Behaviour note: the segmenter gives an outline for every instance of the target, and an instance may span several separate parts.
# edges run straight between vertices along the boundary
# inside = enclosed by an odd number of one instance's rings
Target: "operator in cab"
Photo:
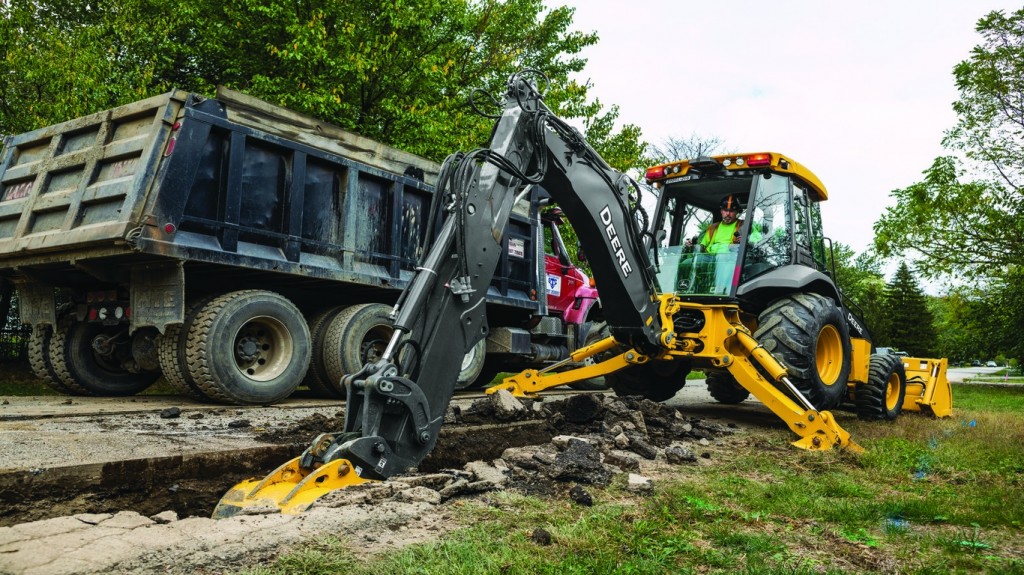
[[[722,199],[720,203],[721,220],[710,224],[706,230],[699,236],[699,250],[711,254],[717,254],[724,253],[736,248],[740,242],[740,234],[744,221],[739,216],[742,207],[739,199],[732,194]],[[695,238],[685,240],[686,247],[693,247]],[[752,240],[757,240],[760,235],[755,228],[752,232]]]

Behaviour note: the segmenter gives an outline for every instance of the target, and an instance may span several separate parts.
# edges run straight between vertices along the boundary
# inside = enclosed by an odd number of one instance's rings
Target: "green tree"
[[[961,287],[951,290],[942,296],[931,300],[930,308],[934,316],[937,335],[936,355],[948,358],[952,361],[968,361],[989,356],[991,343],[990,332],[988,325],[991,315],[988,311],[991,305],[984,299],[984,294],[975,288]]]
[[[569,31],[574,10],[565,6],[547,10],[542,0],[324,0],[318,3],[289,0],[195,0],[184,4],[151,0],[40,0],[0,6],[0,48],[11,70],[0,86],[0,132],[17,133],[153,95],[175,87],[210,95],[219,83],[438,161],[454,151],[475,148],[486,142],[493,121],[477,112],[494,113],[497,107],[476,88],[500,98],[510,74],[531,67],[548,75],[546,102],[562,117],[581,119],[590,143],[620,170],[640,167],[643,147],[637,126],[615,127],[619,111],[588,99],[589,86],[568,78],[586,65],[579,52],[597,42],[597,34]]]
[[[963,346],[983,356],[1002,351],[1023,359],[1019,333],[1021,316],[1017,302],[1024,301],[1024,285],[1019,280],[1024,273],[1024,211],[1024,191],[1021,186],[1024,169],[1024,8],[1008,14],[995,10],[979,20],[976,28],[982,39],[969,58],[955,66],[953,73],[960,97],[953,106],[958,118],[956,125],[945,133],[942,144],[952,153],[936,159],[925,172],[922,181],[892,192],[897,201],[875,224],[875,244],[880,254],[887,257],[902,253],[922,255],[928,263],[919,270],[924,277],[952,276],[980,288],[978,292],[965,288],[949,294],[954,309],[945,317],[965,324],[943,324],[940,344],[951,357],[960,357]],[[975,333],[981,342],[970,346],[949,332]],[[963,305],[955,304],[959,298],[965,298]]]
[[[979,322],[987,328],[980,334],[981,340],[987,343],[985,358],[993,358],[1000,354],[1017,359],[1019,365],[1024,359],[1024,340],[1021,336],[1021,330],[1024,325],[1024,288],[1024,268],[1015,267],[991,283],[986,294],[985,309],[980,314]]]
[[[904,252],[915,252],[923,255],[930,264],[921,271],[928,275],[951,274],[976,277],[995,276],[1009,266],[1024,266],[1024,244],[1018,239],[1024,236],[1024,195],[1021,188],[1021,177],[1024,173],[1024,13],[1023,9],[1006,16],[1002,11],[992,12],[979,21],[977,30],[983,39],[982,44],[974,48],[970,58],[954,67],[954,75],[961,99],[953,105],[958,117],[957,125],[947,132],[942,144],[955,154],[938,158],[925,172],[923,181],[892,192],[898,203],[886,211],[875,226],[877,248],[884,257]]]
[[[973,287],[957,287],[941,298],[937,298],[933,307],[935,314],[939,348],[942,355],[952,359],[967,360],[977,359],[986,360],[1002,356],[1019,360],[1024,357],[1024,341],[1019,337],[1020,326],[1024,324],[1024,303],[1019,296],[1019,283],[1024,280],[1024,275],[1015,270],[1005,276],[985,284],[984,289]]]
[[[0,5],[0,53],[6,65],[6,72],[0,80],[0,133],[15,134],[73,118],[136,100],[162,91],[167,86],[159,80],[160,65],[174,44],[168,39],[177,17],[170,6],[139,0],[119,0],[99,3],[80,0],[42,1],[36,2],[8,2]]]
[[[932,357],[936,351],[937,339],[933,316],[928,304],[927,297],[916,281],[907,263],[902,261],[894,276],[885,289],[882,310],[889,322],[883,341],[888,345],[908,352],[911,356],[922,357]]]
[[[835,265],[835,282],[852,305],[854,310],[868,329],[876,345],[887,345],[878,338],[888,332],[888,319],[883,309],[883,305],[886,286],[880,264],[875,256],[869,251],[858,254],[848,245],[837,242],[833,244],[832,254]]]

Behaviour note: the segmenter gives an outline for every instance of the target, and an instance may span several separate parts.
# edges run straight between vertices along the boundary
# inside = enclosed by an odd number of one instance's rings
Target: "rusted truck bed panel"
[[[176,90],[167,94],[42,129],[8,138],[0,162],[0,255],[59,250],[110,242],[123,238],[125,233],[140,216],[143,202],[157,168],[172,125],[188,95]]]

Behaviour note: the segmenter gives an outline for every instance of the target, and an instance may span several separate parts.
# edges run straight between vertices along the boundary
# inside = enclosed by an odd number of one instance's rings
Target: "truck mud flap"
[[[131,274],[131,285],[130,296],[132,309],[131,326],[132,332],[141,327],[154,326],[163,334],[169,324],[181,324],[184,320],[184,285],[185,281],[183,264],[180,260],[164,264],[155,264],[133,267]]]

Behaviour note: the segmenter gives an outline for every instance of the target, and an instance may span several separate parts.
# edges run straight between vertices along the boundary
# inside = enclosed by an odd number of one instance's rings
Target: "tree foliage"
[[[888,322],[882,307],[884,300],[886,286],[880,263],[870,251],[858,255],[849,245],[837,242],[833,244],[832,254],[835,267],[835,282],[846,297],[852,304],[853,309],[868,329],[876,345],[887,345],[880,337],[887,333]]]
[[[892,280],[887,284],[881,310],[888,321],[887,328],[880,341],[884,341],[889,345],[905,351],[916,357],[931,357],[935,355],[937,344],[937,337],[932,312],[928,305],[928,299],[918,284],[906,262],[901,262]]]
[[[78,0],[58,2],[10,2],[0,7],[0,53],[6,65],[6,73],[0,81],[0,133],[15,134],[83,115],[142,98],[160,90],[153,90],[156,61],[139,59],[137,52],[141,46],[158,56],[161,44],[157,29],[161,23],[138,11],[138,7],[97,5]],[[144,26],[132,27],[137,20],[147,22]]]
[[[152,0],[39,0],[0,6],[0,48],[10,71],[0,85],[0,133],[17,133],[126,103],[176,87],[210,95],[219,83],[437,161],[454,151],[485,144],[493,121],[473,110],[494,111],[494,105],[475,88],[502,97],[508,76],[524,68],[536,68],[550,78],[546,102],[563,117],[581,119],[592,145],[619,169],[640,167],[643,147],[637,126],[615,127],[619,112],[588,99],[589,86],[570,79],[586,65],[579,52],[597,42],[597,34],[571,31],[573,8],[546,9],[542,0],[194,0],[185,4]]]
[[[925,277],[951,276],[959,285],[935,303],[941,352],[951,358],[974,359],[1005,353],[1020,359],[1024,358],[1019,331],[1024,319],[1019,302],[1024,300],[1024,242],[1024,191],[1021,186],[1024,175],[1024,8],[1013,12],[993,11],[978,21],[976,29],[982,39],[968,59],[956,65],[953,74],[960,98],[952,105],[957,115],[957,124],[946,132],[942,144],[950,153],[934,160],[921,181],[893,192],[897,204],[886,211],[875,225],[875,246],[884,257],[902,253],[922,255],[925,263],[918,271]]]
[[[925,172],[923,181],[893,192],[898,203],[885,212],[875,226],[877,248],[882,255],[888,256],[903,252],[915,252],[924,255],[929,265],[921,270],[928,275],[951,274],[981,277],[996,275],[1011,266],[1024,266],[1024,245],[1018,239],[1024,235],[1024,192],[1021,188],[1021,177],[1024,173],[1024,13],[1024,8],[1007,16],[1001,11],[992,12],[980,20],[977,29],[984,41],[973,50],[970,59],[957,65],[954,74],[961,99],[953,105],[958,117],[958,124],[947,132],[942,144],[954,154],[936,159]]]
[[[985,294],[974,288],[961,287],[950,291],[941,297],[933,299],[931,307],[934,316],[937,334],[937,354],[942,357],[946,357],[955,362],[992,357],[996,352],[991,335],[989,303],[985,301]]]

